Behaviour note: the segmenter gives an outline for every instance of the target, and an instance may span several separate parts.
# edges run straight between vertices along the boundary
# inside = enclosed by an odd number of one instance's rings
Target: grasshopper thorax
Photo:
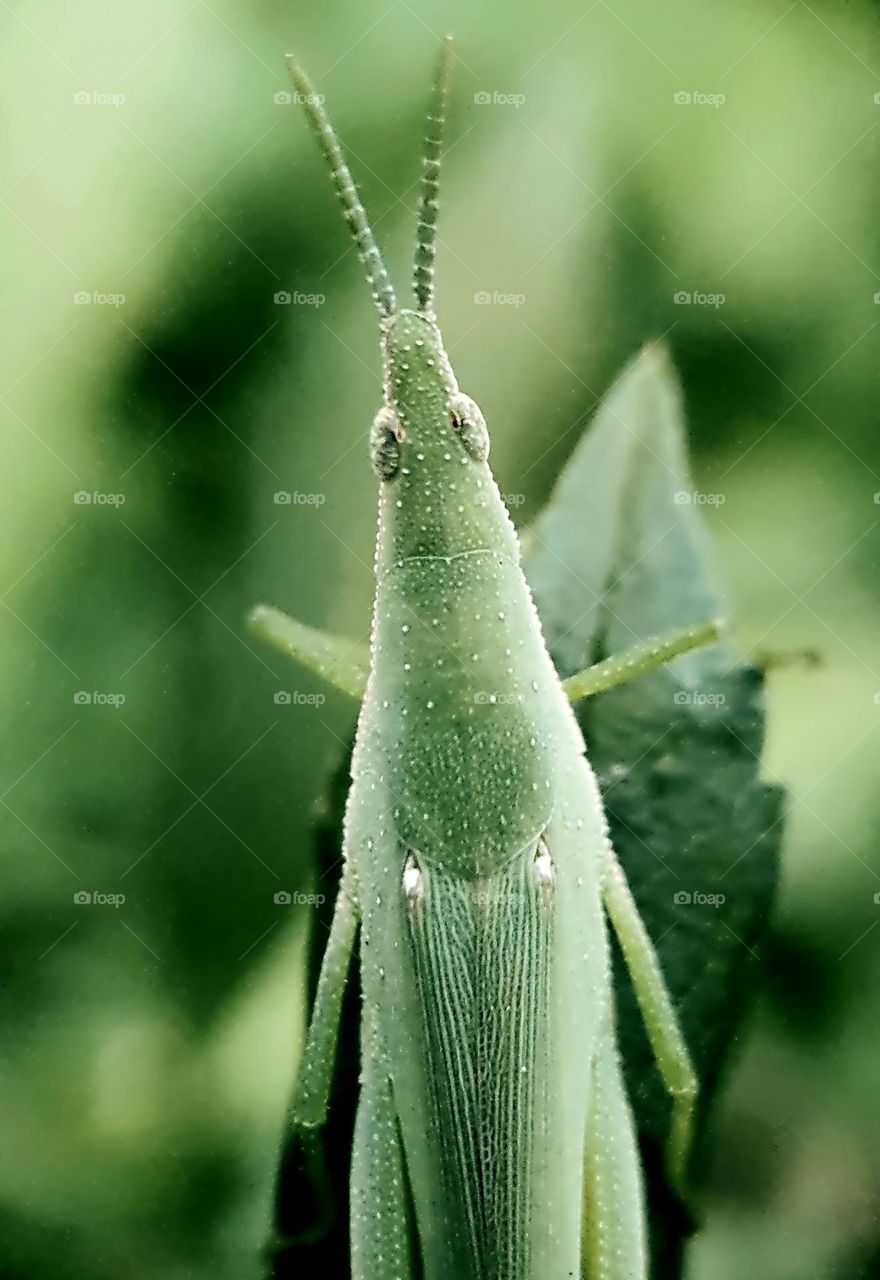
[[[415,455],[409,450],[410,460],[424,461],[428,451],[446,453],[457,440],[469,457],[485,462],[489,448],[488,434],[482,414],[473,401],[461,393],[444,347],[442,336],[433,316],[410,310],[402,310],[383,321],[383,341],[385,404],[380,413],[372,442],[374,466],[381,479],[393,479],[399,469],[392,443],[401,444],[405,441],[417,446]],[[383,443],[388,446],[388,456],[380,456]]]

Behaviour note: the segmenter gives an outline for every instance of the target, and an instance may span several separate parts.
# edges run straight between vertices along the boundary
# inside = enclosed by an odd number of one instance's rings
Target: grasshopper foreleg
[[[563,687],[571,703],[618,686],[649,672],[694,649],[714,643],[720,636],[721,624],[713,619],[705,623],[649,639],[578,672],[563,681]]]
[[[293,1121],[298,1127],[312,1128],[323,1126],[327,1114],[340,1022],[342,1002],[358,925],[358,916],[351,885],[352,876],[347,863],[338,893],[329,937],[322,964],[314,1008],[301,1064],[293,1109]]]

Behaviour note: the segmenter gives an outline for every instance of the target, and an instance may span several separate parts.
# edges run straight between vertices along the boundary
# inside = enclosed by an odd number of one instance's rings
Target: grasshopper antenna
[[[419,312],[429,315],[433,314],[434,289],[434,268],[436,252],[436,238],[441,150],[446,115],[452,51],[452,37],[447,35],[442,44],[434,82],[431,106],[428,114],[423,162],[424,166],[414,262],[414,289]]]
[[[382,317],[391,316],[396,309],[396,300],[385,263],[379,250],[364,208],[361,202],[338,137],[324,108],[322,96],[316,93],[306,73],[297,65],[292,56],[288,56],[287,63],[290,74],[327,161],[335,187],[366,273],[376,305]]]

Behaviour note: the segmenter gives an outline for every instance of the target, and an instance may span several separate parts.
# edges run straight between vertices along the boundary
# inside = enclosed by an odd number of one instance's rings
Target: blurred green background
[[[325,94],[401,290],[407,280],[425,103],[439,35],[456,32],[458,59],[441,228],[439,310],[462,387],[478,398],[492,427],[494,469],[520,523],[534,515],[610,380],[644,340],[665,334],[685,381],[697,488],[722,498],[706,510],[742,647],[756,656],[813,649],[821,661],[782,664],[771,677],[766,773],[792,790],[776,928],[763,947],[757,1000],[714,1122],[714,1159],[700,1191],[706,1223],[691,1252],[693,1280],[853,1278],[880,1271],[878,820],[878,536],[880,456],[875,390],[880,265],[876,208],[880,73],[877,7],[869,2],[612,3],[294,3],[161,0],[147,6],[24,0],[3,7],[3,340],[0,344],[4,530],[0,548],[2,755],[0,1274],[17,1278],[252,1278],[267,1228],[277,1144],[301,1035],[303,957],[311,910],[275,902],[275,893],[313,888],[309,831],[315,800],[353,725],[354,707],[248,637],[244,614],[259,599],[362,638],[368,630],[375,493],[364,441],[380,392],[375,318],[302,111],[285,100],[284,52],[294,48]]]

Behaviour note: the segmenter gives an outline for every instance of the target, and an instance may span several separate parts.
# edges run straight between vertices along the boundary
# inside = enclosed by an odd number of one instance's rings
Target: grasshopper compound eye
[[[466,450],[475,461],[484,462],[488,458],[490,446],[489,432],[482,411],[472,398],[458,391],[451,397],[450,404],[452,427],[459,432]]]
[[[405,437],[405,432],[394,411],[387,407],[382,407],[374,418],[370,434],[370,457],[373,468],[380,480],[387,481],[393,479],[400,467],[401,457],[401,444]]]

